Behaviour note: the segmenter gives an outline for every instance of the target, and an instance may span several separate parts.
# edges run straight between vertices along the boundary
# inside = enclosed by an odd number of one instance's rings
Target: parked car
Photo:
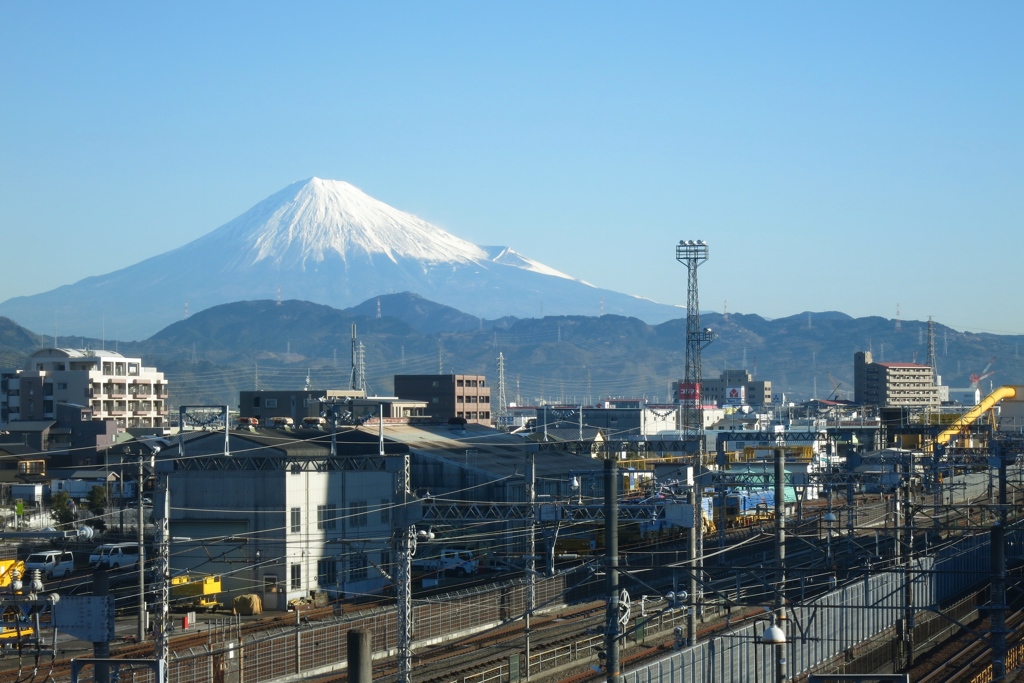
[[[90,555],[90,566],[105,566],[112,569],[138,564],[139,559],[139,548],[137,543],[119,543],[117,544],[106,544],[99,547]]]
[[[57,577],[66,578],[72,574],[75,568],[73,552],[68,551],[44,551],[29,555],[25,561],[25,571],[39,570],[48,580]]]

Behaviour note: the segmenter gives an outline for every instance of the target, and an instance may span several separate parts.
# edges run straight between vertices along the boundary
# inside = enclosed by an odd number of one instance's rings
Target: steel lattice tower
[[[498,368],[498,408],[496,418],[496,425],[500,428],[505,428],[507,425],[507,409],[505,371],[505,364],[503,354],[504,353],[500,352],[497,360]]]
[[[708,259],[708,246],[704,240],[681,240],[676,246],[676,259],[688,268],[686,348],[684,382],[679,392],[682,408],[682,419],[681,430],[700,438],[700,450],[704,453],[702,402],[700,394],[701,376],[701,352],[715,337],[710,329],[702,329],[700,323],[697,268]]]

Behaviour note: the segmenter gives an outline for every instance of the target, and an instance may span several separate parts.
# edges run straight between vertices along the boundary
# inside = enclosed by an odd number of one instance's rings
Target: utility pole
[[[144,466],[145,460],[141,447],[138,456],[137,489],[136,501],[137,505],[137,532],[139,577],[138,581],[139,601],[137,627],[138,642],[143,642],[146,637],[146,623],[147,619],[146,598],[145,567],[146,556],[145,551],[143,498],[142,494],[144,481]]]
[[[527,455],[528,459],[526,489],[527,499],[532,511],[530,522],[526,568],[527,589],[526,595],[525,634],[525,676],[528,683],[531,679],[530,669],[531,647],[531,619],[536,600],[535,579],[536,567],[535,563],[536,547],[535,539],[536,523],[536,473],[535,452],[531,450]]]
[[[619,597],[618,554],[618,481],[617,462],[612,456],[605,460],[604,474],[605,478],[605,531],[606,591],[607,601],[605,643],[606,649],[606,683],[620,683],[619,644],[619,614],[620,610]]]
[[[991,567],[993,575],[991,585],[992,617],[992,653],[993,681],[1000,682],[1005,680],[1007,651],[1006,637],[1007,633],[1006,622],[1006,578],[1005,533],[1008,515],[1007,478],[1008,461],[1004,444],[996,442],[995,455],[998,460],[998,522],[992,526],[990,539],[991,549]]]
[[[903,557],[904,575],[905,613],[903,623],[904,632],[903,643],[905,650],[905,665],[907,669],[914,665],[914,635],[915,623],[913,585],[913,572],[914,522],[912,486],[914,470],[914,461],[912,453],[904,466],[905,470],[902,485],[902,522],[904,541],[899,545]],[[896,530],[896,537],[899,538],[900,530]]]
[[[777,577],[775,601],[776,625],[786,633],[785,591],[786,587],[785,554],[785,450],[777,447],[774,451],[774,485],[775,507],[775,557]],[[775,660],[775,676],[777,683],[783,683],[787,680],[786,667],[786,637],[782,641],[773,645]]]
[[[169,670],[169,624],[168,613],[170,573],[169,569],[170,541],[169,525],[170,505],[169,473],[154,462],[154,467],[157,471],[157,489],[154,496],[154,505],[160,504],[159,514],[154,514],[156,527],[155,532],[156,557],[154,561],[154,583],[156,584],[154,629],[155,645],[154,658],[164,664],[159,670],[163,678],[155,683],[166,683]],[[166,466],[173,467],[173,462],[167,462]]]
[[[398,683],[411,683],[412,665],[412,592],[411,565],[415,542],[415,526],[410,526],[403,517],[408,514],[410,499],[410,462],[408,454],[394,457],[401,458],[396,484],[397,498],[403,501],[400,515],[394,515],[398,520],[395,532],[396,581],[397,603],[397,637]]]
[[[690,499],[694,513],[693,523],[688,532],[688,541],[687,545],[689,572],[687,596],[688,603],[686,620],[687,628],[687,644],[691,647],[696,644],[697,634],[696,621],[697,617],[699,584],[698,575],[701,570],[700,559],[700,539],[702,534],[703,516],[700,487],[699,464],[690,469],[689,477]]]

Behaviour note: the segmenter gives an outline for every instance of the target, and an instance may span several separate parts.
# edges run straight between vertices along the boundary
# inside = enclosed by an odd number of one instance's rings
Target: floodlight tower
[[[681,240],[676,246],[676,259],[688,268],[687,302],[686,351],[684,381],[679,393],[682,406],[682,430],[699,438],[701,453],[704,452],[704,431],[701,394],[701,350],[713,341],[714,336],[710,328],[702,329],[700,321],[697,270],[700,265],[708,260],[708,246],[704,240]]]

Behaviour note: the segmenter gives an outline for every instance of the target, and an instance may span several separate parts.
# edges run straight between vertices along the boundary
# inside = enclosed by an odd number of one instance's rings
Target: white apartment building
[[[129,358],[115,352],[54,348],[36,351],[29,359],[24,369],[3,371],[0,377],[0,426],[15,421],[56,419],[56,404],[65,403],[92,408],[92,420],[112,420],[120,428],[159,428],[167,426],[167,407],[168,385],[163,373],[152,367],[144,367],[140,358]]]

